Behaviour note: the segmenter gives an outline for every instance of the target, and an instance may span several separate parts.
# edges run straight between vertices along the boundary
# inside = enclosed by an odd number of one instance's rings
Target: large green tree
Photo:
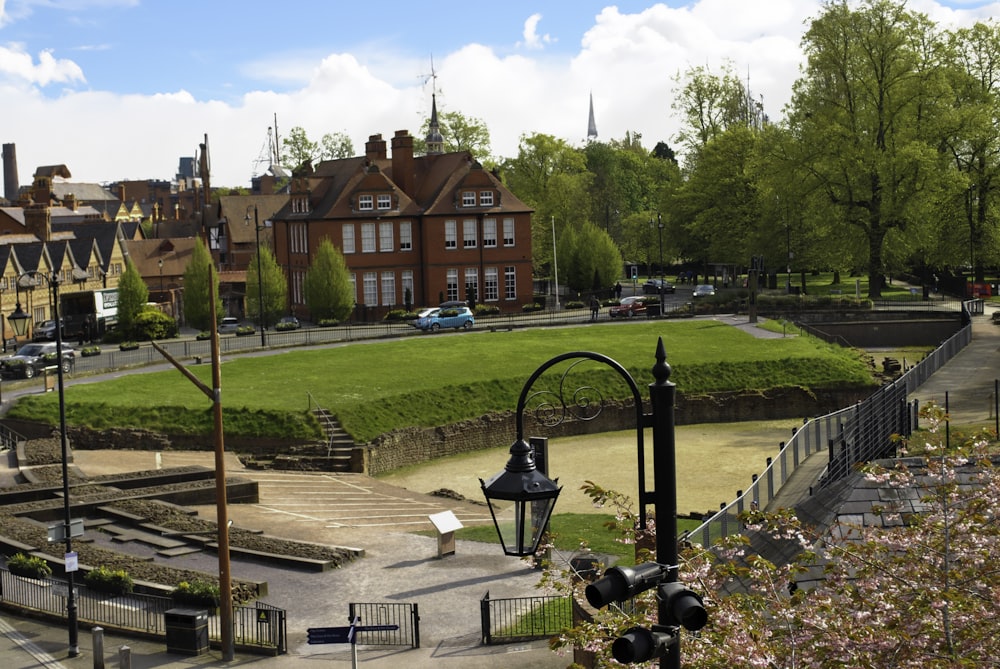
[[[263,328],[276,323],[281,316],[287,314],[287,281],[270,248],[262,245],[259,250],[260,270],[258,274],[258,258],[256,253],[249,261],[246,283],[248,313],[258,320],[263,313],[263,322],[258,324]]]
[[[117,326],[126,338],[133,338],[137,336],[136,325],[137,319],[144,309],[149,298],[149,292],[146,285],[131,259],[127,259],[125,269],[119,280],[118,289]]]
[[[320,243],[311,265],[307,269],[303,282],[303,290],[304,300],[313,321],[318,322],[325,320],[344,321],[350,314],[355,304],[355,293],[345,259],[328,238],[324,238]]]
[[[952,104],[946,93],[941,69],[929,61],[934,53],[925,43],[936,31],[925,16],[910,12],[904,3],[887,0],[868,0],[856,6],[845,1],[829,2],[809,28],[802,42],[807,58],[804,76],[795,84],[789,124],[797,140],[797,165],[801,174],[824,193],[831,207],[830,216],[842,225],[860,231],[866,241],[870,297],[880,297],[886,262],[886,245],[892,231],[905,231],[923,219],[922,201],[939,173],[940,116]],[[902,244],[900,235],[891,238]]]
[[[305,130],[299,126],[292,127],[287,136],[282,142],[281,156],[283,164],[295,168],[308,161],[312,161],[320,156],[320,145],[309,139]]]
[[[195,240],[191,259],[184,272],[184,312],[187,325],[202,330],[213,330],[225,312],[224,307],[219,296],[219,275],[214,269],[211,255],[200,237]],[[216,313],[212,314],[209,300],[210,296],[209,289],[213,290],[215,297]]]
[[[443,151],[447,153],[467,151],[478,161],[484,163],[489,162],[492,150],[489,130],[486,124],[482,119],[468,116],[456,111],[443,111],[438,113],[438,122],[443,141]],[[414,140],[414,149],[417,154],[426,154],[426,143],[425,139],[430,129],[430,117],[424,119],[418,135]]]
[[[558,242],[558,260],[560,281],[574,291],[581,292],[609,289],[618,280],[622,272],[622,260],[620,252],[607,232],[588,222],[577,228],[571,227],[564,231]]]

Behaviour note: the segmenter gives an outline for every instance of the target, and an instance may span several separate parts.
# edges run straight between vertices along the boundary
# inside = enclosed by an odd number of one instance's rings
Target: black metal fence
[[[570,597],[552,596],[538,596],[492,599],[488,590],[480,601],[481,614],[482,642],[487,645],[544,638],[556,635],[573,625],[572,601]]]
[[[355,638],[357,644],[367,645],[420,647],[419,618],[418,604],[414,603],[349,603],[349,621],[360,619]]]
[[[166,638],[165,612],[178,606],[168,597],[135,593],[116,595],[96,591],[81,583],[75,586],[77,613],[79,621],[123,632],[138,632]],[[53,579],[35,579],[16,576],[5,567],[0,567],[0,604],[8,609],[28,611],[58,619],[65,619],[68,584],[64,581]],[[253,605],[234,606],[234,644],[249,650],[272,654],[287,653],[287,631],[286,612],[281,609],[259,602]],[[209,639],[221,641],[219,616],[211,615],[208,620]]]

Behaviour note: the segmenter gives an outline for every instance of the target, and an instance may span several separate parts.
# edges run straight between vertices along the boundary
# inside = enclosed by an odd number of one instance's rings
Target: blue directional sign
[[[387,631],[397,631],[400,626],[393,624],[390,625],[374,625],[360,626],[356,627],[356,632],[364,632]]]
[[[355,628],[354,626],[343,626],[339,627],[329,627],[307,628],[307,643],[312,645],[319,644],[348,643],[353,643]]]

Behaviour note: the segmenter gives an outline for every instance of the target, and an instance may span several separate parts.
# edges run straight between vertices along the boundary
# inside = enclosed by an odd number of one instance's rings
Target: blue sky
[[[433,56],[439,107],[482,119],[490,129],[495,156],[514,156],[520,135],[543,131],[576,144],[585,138],[588,96],[593,93],[600,139],[622,138],[627,131],[642,133],[642,143],[671,142],[678,123],[670,108],[675,74],[697,64],[719,70],[727,61],[747,77],[771,116],[779,117],[801,62],[799,43],[805,20],[819,12],[820,0],[671,0],[661,3],[622,0],[616,3],[587,0],[499,3],[319,0],[285,4],[245,0],[0,0],[0,95],[4,101],[0,141],[16,143],[21,183],[27,182],[38,165],[65,163],[76,180],[101,182],[127,178],[172,178],[180,156],[191,156],[205,133],[209,134],[214,185],[245,186],[255,171],[275,114],[281,131],[301,125],[314,140],[329,132],[347,132],[359,153],[369,134],[391,135],[400,128],[416,132],[429,109],[432,86],[427,80]],[[942,23],[965,23],[1000,13],[1000,2],[911,0],[910,5]]]

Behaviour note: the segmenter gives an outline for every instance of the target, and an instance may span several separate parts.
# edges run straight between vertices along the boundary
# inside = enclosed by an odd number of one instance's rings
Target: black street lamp
[[[258,313],[261,331],[261,346],[266,347],[265,331],[266,327],[264,319],[263,288],[263,279],[260,252],[260,232],[263,227],[259,224],[258,209],[256,205],[248,205],[245,220],[246,226],[251,224],[250,212],[253,211],[253,222],[255,229],[257,269],[258,273]]]
[[[160,300],[163,301],[163,294],[164,290],[163,285],[163,259],[159,258],[157,262],[159,270],[159,278]]]
[[[79,656],[77,606],[75,593],[74,576],[76,569],[75,556],[72,549],[71,526],[71,510],[69,490],[68,463],[68,446],[64,390],[63,352],[62,348],[63,338],[61,317],[59,305],[59,277],[54,271],[51,276],[37,271],[29,271],[18,276],[17,282],[26,277],[33,280],[44,279],[50,288],[53,302],[53,318],[56,325],[55,332],[57,367],[57,383],[60,433],[64,522],[62,529],[65,543],[64,563],[68,590],[66,599],[69,640],[68,657]],[[14,312],[8,316],[8,320],[16,336],[21,337],[26,335],[31,316],[23,311],[18,300]]]
[[[480,482],[505,553],[517,556],[533,555],[537,550],[560,490],[559,485],[538,471],[533,452],[524,438],[524,414],[529,401],[535,405],[534,414],[544,426],[552,427],[571,417],[577,420],[594,420],[602,410],[599,391],[592,387],[571,389],[566,382],[571,370],[588,360],[610,366],[629,386],[636,415],[639,521],[642,531],[647,527],[647,504],[653,502],[657,528],[655,562],[642,567],[643,577],[635,580],[611,570],[588,590],[588,600],[598,608],[616,600],[624,588],[631,595],[652,587],[659,587],[658,622],[652,632],[636,628],[616,642],[623,661],[642,661],[659,657],[662,667],[673,669],[680,667],[679,625],[691,630],[708,620],[697,610],[701,605],[697,596],[678,585],[675,443],[674,439],[676,386],[669,381],[670,371],[661,337],[657,344],[653,372],[654,382],[648,386],[651,412],[645,415],[640,390],[626,369],[611,358],[592,352],[570,352],[555,357],[544,363],[527,380],[520,394],[515,415],[516,439],[510,450],[511,456],[504,470],[487,481]],[[531,391],[533,384],[551,367],[568,360],[575,360],[562,375],[556,390]],[[654,491],[646,491],[643,430],[652,426],[654,459]],[[501,523],[495,501],[513,502],[514,523]]]
[[[659,246],[659,257],[660,279],[659,293],[660,297],[660,313],[662,314],[664,310],[665,273],[664,266],[663,251],[662,236],[664,225],[662,221],[661,214],[657,211],[657,226]]]

